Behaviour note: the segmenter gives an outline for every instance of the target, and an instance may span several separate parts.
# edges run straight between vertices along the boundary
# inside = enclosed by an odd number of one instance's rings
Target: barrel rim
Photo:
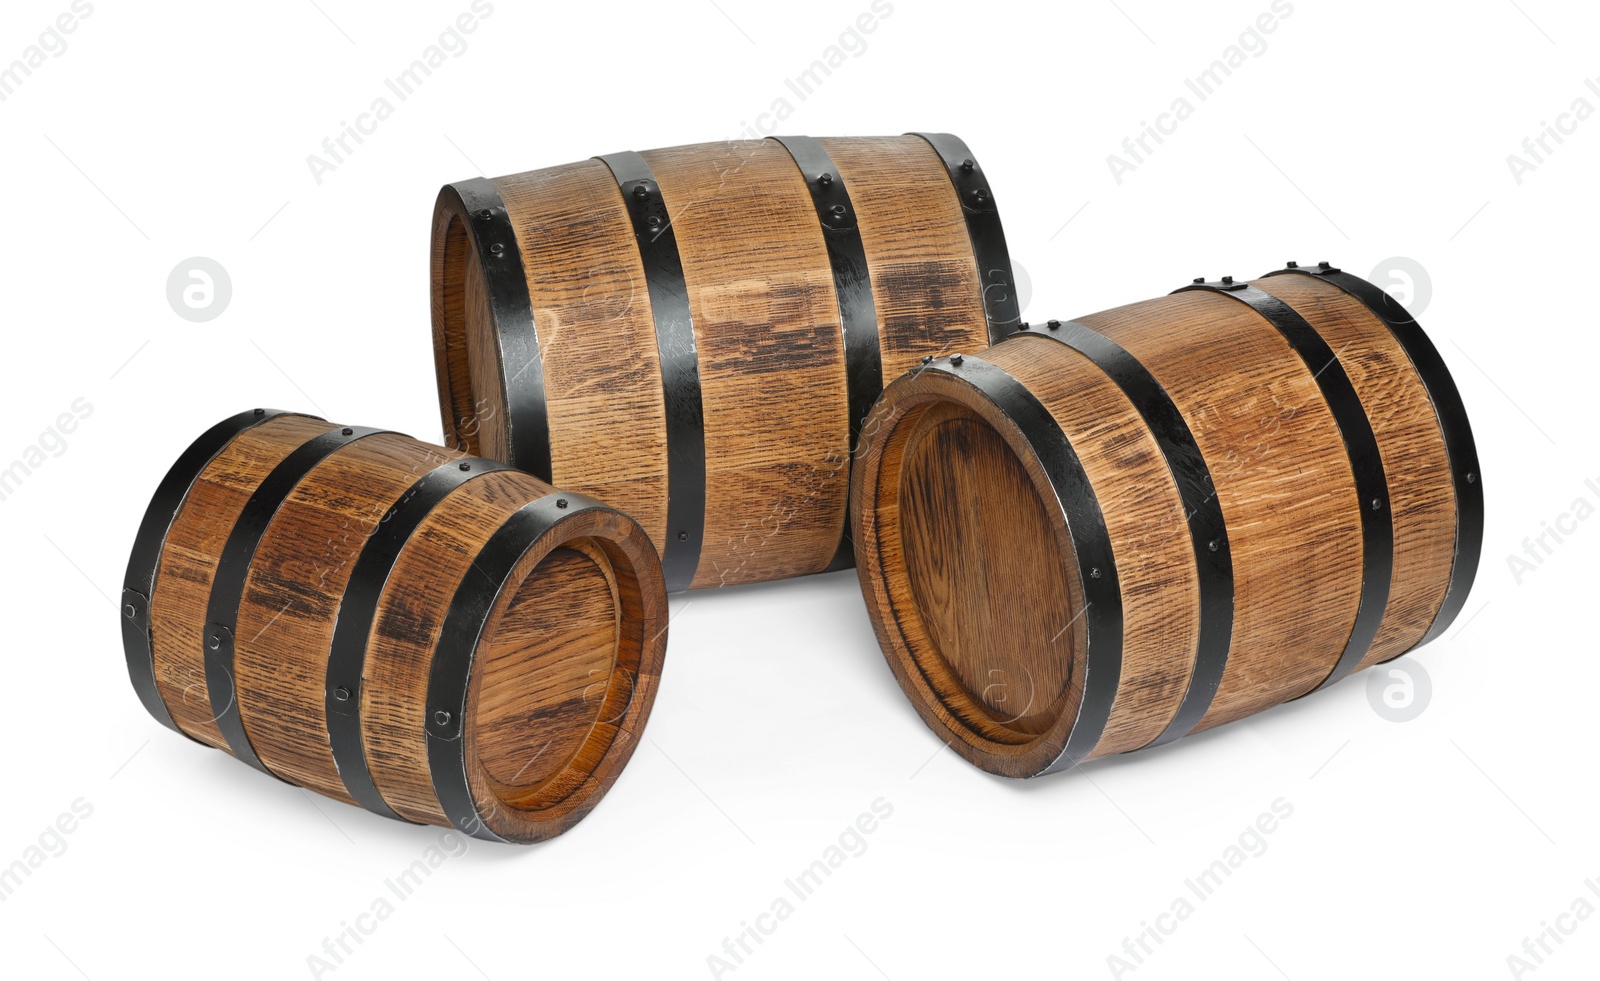
[[[488,841],[525,844],[561,832],[583,817],[609,789],[636,747],[638,734],[649,715],[666,647],[665,591],[655,547],[640,525],[630,516],[584,495],[557,490],[522,506],[502,523],[473,559],[475,574],[464,577],[453,595],[435,643],[424,704],[424,733],[430,778],[436,798],[449,824],[463,833]],[[473,760],[466,751],[474,690],[479,679],[477,648],[500,599],[518,566],[530,559],[536,563],[567,542],[586,537],[607,548],[608,559],[623,561],[634,586],[615,590],[620,622],[630,629],[627,638],[620,635],[612,680],[625,671],[630,680],[624,710],[625,724],[615,726],[600,757],[586,773],[582,784],[544,806],[551,807],[577,801],[551,818],[524,817],[510,806],[485,812],[471,787]],[[621,532],[601,538],[589,527],[601,521],[620,522]],[[623,647],[632,648],[627,666],[622,663]],[[595,739],[602,726],[595,725],[588,738]]]
[[[958,354],[932,360],[888,386],[869,420],[852,493],[852,511],[864,533],[856,538],[858,576],[884,653],[919,714],[936,729],[956,735],[958,752],[980,768],[1006,776],[1035,776],[1070,769],[1089,757],[1103,736],[1120,681],[1123,631],[1122,595],[1114,555],[1098,500],[1072,445],[1043,404],[1008,372],[975,356]],[[875,516],[881,445],[905,420],[913,399],[923,402],[952,401],[981,413],[983,404],[1013,430],[995,429],[1024,465],[1045,509],[1059,520],[1060,552],[1072,555],[1062,563],[1085,602],[1075,618],[1083,620],[1085,641],[1072,666],[1082,677],[1074,700],[1072,682],[1053,708],[1060,713],[1054,725],[1009,754],[998,753],[998,744],[977,732],[948,706],[912,650],[899,622],[902,614],[891,597],[878,598],[884,566],[873,553],[880,545]],[[981,405],[952,398],[955,389],[922,393],[923,386],[963,385]],[[1029,759],[1026,767],[1001,768],[1005,759]]]
[[[1420,324],[1401,303],[1377,285],[1323,261],[1308,267],[1290,260],[1284,268],[1265,273],[1261,278],[1297,274],[1325,280],[1364,304],[1390,332],[1409,359],[1432,403],[1450,464],[1456,514],[1456,527],[1451,574],[1444,596],[1428,628],[1414,646],[1386,660],[1393,660],[1430,642],[1446,631],[1463,609],[1480,566],[1485,520],[1485,505],[1480,464],[1470,421],[1461,394],[1440,352]]]
[[[194,740],[172,717],[156,682],[149,610],[168,536],[192,489],[211,463],[241,434],[272,419],[294,414],[326,422],[319,417],[275,409],[258,408],[233,415],[208,429],[185,449],[162,479],[147,506],[136,533],[125,572],[121,606],[124,652],[133,688],[147,711],[163,726]]]
[[[488,178],[476,177],[441,187],[435,206],[430,263],[436,372],[440,390],[444,432],[448,440],[462,449],[472,444],[461,433],[462,420],[453,418],[457,393],[450,384],[451,351],[446,329],[446,246],[452,225],[458,223],[470,240],[478,261],[476,271],[487,291],[494,334],[499,390],[506,402],[507,461],[548,483],[552,482],[552,450],[542,350],[521,248],[514,224],[497,186]],[[512,364],[521,366],[514,374],[507,369]],[[479,447],[480,454],[488,456],[487,448]]]

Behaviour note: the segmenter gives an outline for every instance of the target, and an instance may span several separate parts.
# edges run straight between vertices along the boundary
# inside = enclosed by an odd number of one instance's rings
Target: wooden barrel
[[[1199,281],[1172,295],[1065,322],[1027,325],[988,351],[936,359],[888,387],[868,420],[857,465],[852,507],[860,582],[886,658],[924,720],[980,768],[1019,778],[1066,769],[1086,759],[1164,743],[1301,696],[1437,637],[1461,610],[1478,563],[1483,527],[1483,491],[1466,412],[1443,361],[1414,320],[1381,289],[1330,266],[1291,265],[1254,282]]]
[[[485,839],[527,843],[560,834],[593,808],[631,756],[655,696],[665,645],[666,603],[657,554],[641,528],[624,514],[505,466],[380,430],[334,426],[319,418],[259,409],[225,420],[190,446],[159,485],[135,540],[122,594],[124,645],[133,686],[148,711],[166,726],[291,783],[396,819],[450,826]]]
[[[848,139],[778,138],[621,153],[492,180],[477,178],[443,187],[432,222],[432,316],[439,392],[446,442],[627,510],[641,522],[661,551],[669,590],[754,582],[848,567],[848,465],[859,423],[884,385],[927,356],[988,346],[1020,322],[1009,256],[988,180],[963,142],[950,135]]]

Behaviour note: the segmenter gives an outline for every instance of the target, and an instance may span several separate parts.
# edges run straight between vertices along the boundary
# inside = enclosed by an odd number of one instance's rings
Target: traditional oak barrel
[[[1301,696],[1437,637],[1460,612],[1477,567],[1483,528],[1483,496],[1474,443],[1459,393],[1435,348],[1400,305],[1373,285],[1330,266],[1291,265],[1254,282],[1200,280],[1172,295],[1065,322],[1028,325],[980,356],[961,352],[930,362],[887,388],[868,420],[858,459],[852,503],[859,579],[886,658],[924,720],[978,766],[1010,777],[1059,771],[1091,758],[1164,743]]]
[[[654,699],[665,646],[666,602],[657,553],[633,520],[582,495],[563,492],[511,467],[375,429],[336,426],[314,417],[259,409],[225,420],[190,445],[159,486],[136,537],[122,593],[124,644],[132,683],[147,710],[166,726],[291,783],[396,819],[455,827],[481,838],[528,843],[564,832],[595,806],[631,756]]]
[[[492,180],[477,178],[443,187],[432,222],[432,319],[445,441],[628,510],[661,549],[669,590],[763,581],[848,566],[848,464],[857,428],[883,386],[927,356],[987,346],[1015,327],[1020,317],[1012,270],[992,191],[966,145],[951,135],[928,134],[881,138],[773,138],[624,153]]]

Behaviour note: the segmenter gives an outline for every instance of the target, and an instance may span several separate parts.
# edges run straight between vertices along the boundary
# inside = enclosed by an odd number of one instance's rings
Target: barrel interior
[[[471,789],[489,828],[513,840],[540,840],[576,822],[595,804],[632,753],[631,734],[640,708],[635,696],[647,703],[655,679],[646,663],[660,646],[656,612],[648,611],[633,559],[654,556],[641,532],[630,550],[596,534],[570,537],[541,555],[536,548],[519,563],[501,590],[478,645],[469,695],[466,751]]]
[[[490,781],[501,803],[510,806],[538,797],[538,790],[570,764],[594,727],[603,694],[615,669],[618,638],[617,607],[609,564],[593,543],[579,540],[552,551],[508,591],[503,607],[478,646],[484,675],[476,715],[476,761]]]
[[[498,353],[490,343],[494,337],[488,286],[484,280],[479,258],[461,212],[445,211],[437,219],[444,227],[434,235],[438,271],[434,277],[436,365],[439,376],[446,442],[469,455],[495,456],[505,448],[503,393],[498,384]]]
[[[955,737],[958,751],[988,769],[1019,776],[1037,772],[1060,752],[1076,712],[1086,635],[1073,598],[1082,595],[1076,571],[1062,558],[1074,555],[1071,540],[1043,470],[1012,424],[980,400],[927,396],[901,401],[902,412],[884,422],[891,430],[874,443],[874,459],[859,472],[872,483],[858,492],[871,495],[878,550],[862,568],[863,582],[875,576],[886,616],[878,617],[897,676],[928,695],[917,706],[931,724]],[[948,389],[951,382],[925,374],[917,382]],[[877,569],[898,570],[879,577]]]

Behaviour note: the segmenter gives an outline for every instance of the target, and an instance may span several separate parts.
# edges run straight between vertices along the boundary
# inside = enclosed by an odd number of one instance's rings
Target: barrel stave
[[[1389,492],[1389,510],[1395,529],[1393,584],[1378,635],[1359,665],[1364,668],[1399,656],[1420,642],[1442,604],[1454,557],[1456,501],[1452,482],[1439,479],[1451,469],[1436,413],[1422,380],[1392,333],[1363,303],[1334,286],[1308,276],[1290,275],[1260,279],[1251,284],[1289,303],[1314,325],[1336,352],[1355,388],[1377,437]]]
[[[1210,469],[1227,526],[1235,573],[1235,613],[1233,639],[1222,683],[1198,731],[1234,721],[1315,689],[1336,665],[1355,620],[1361,585],[1362,538],[1354,479],[1342,436],[1310,370],[1271,323],[1240,302],[1212,293],[1183,293],[1126,306],[1077,320],[1122,345],[1156,377],[1183,414]]]
[[[235,438],[208,464],[191,485],[163,544],[155,588],[149,598],[153,660],[158,689],[173,719],[186,734],[215,748],[229,750],[214,717],[203,657],[207,605],[223,546],[252,494],[271,470],[304,442],[330,429],[329,423],[313,417],[289,414],[269,419],[249,431],[247,438]]]

